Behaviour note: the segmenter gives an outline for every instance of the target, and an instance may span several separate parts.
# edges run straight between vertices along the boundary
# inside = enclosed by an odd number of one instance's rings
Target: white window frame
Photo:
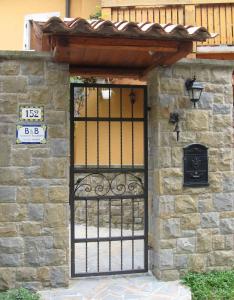
[[[30,51],[30,38],[31,34],[30,27],[30,22],[31,20],[40,22],[44,22],[48,21],[49,18],[56,16],[56,17],[60,17],[60,12],[50,12],[48,13],[43,13],[26,15],[24,18],[24,26],[23,45],[23,50]]]

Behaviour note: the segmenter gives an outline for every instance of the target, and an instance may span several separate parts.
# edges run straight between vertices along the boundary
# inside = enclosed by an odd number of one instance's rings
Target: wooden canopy
[[[122,22],[114,23],[109,21],[97,20],[88,21],[80,18],[68,22],[64,22],[57,17],[53,17],[46,23],[32,21],[31,26],[31,49],[39,51],[53,51],[53,56],[55,61],[69,63],[71,73],[86,76],[130,77],[139,78],[144,76],[152,69],[157,66],[167,66],[172,64],[184,57],[192,51],[192,45],[193,41],[203,41],[216,35],[211,34],[203,27],[186,26],[169,24],[163,25],[155,23],[144,23]]]

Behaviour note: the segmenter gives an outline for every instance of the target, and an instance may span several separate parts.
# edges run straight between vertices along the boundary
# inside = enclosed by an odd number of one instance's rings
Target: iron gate
[[[148,230],[147,201],[148,192],[147,129],[147,95],[146,87],[138,86],[99,84],[80,84],[72,83],[71,88],[71,105],[70,109],[71,131],[70,191],[71,223],[71,273],[72,277],[95,275],[120,274],[147,272],[148,268],[148,258],[147,235]]]

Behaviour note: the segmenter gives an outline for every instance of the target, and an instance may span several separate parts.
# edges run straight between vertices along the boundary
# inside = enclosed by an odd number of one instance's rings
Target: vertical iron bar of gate
[[[69,198],[71,215],[70,217],[71,221],[70,227],[71,226],[70,234],[71,234],[70,238],[71,250],[71,276],[75,276],[75,247],[74,238],[75,240],[74,228],[75,224],[74,219],[74,204],[75,206],[74,199],[74,88],[73,84],[71,84],[70,89],[70,192],[70,200]]]
[[[147,272],[148,268],[148,113],[147,92],[147,86],[145,86],[144,89],[144,233],[145,237],[144,252],[144,267]]]

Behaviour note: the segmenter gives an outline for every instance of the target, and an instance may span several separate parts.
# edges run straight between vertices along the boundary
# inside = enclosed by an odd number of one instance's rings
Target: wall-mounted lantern
[[[194,109],[196,106],[196,104],[200,99],[203,89],[203,85],[201,83],[197,82],[196,83],[196,78],[195,75],[193,79],[187,79],[185,83],[186,88],[188,92],[190,99],[193,103],[194,105]]]
[[[136,100],[136,95],[133,89],[131,89],[131,91],[129,95],[130,101],[132,105],[135,104]]]
[[[105,100],[110,100],[112,96],[113,90],[110,88],[102,88],[101,91],[102,99]]]

